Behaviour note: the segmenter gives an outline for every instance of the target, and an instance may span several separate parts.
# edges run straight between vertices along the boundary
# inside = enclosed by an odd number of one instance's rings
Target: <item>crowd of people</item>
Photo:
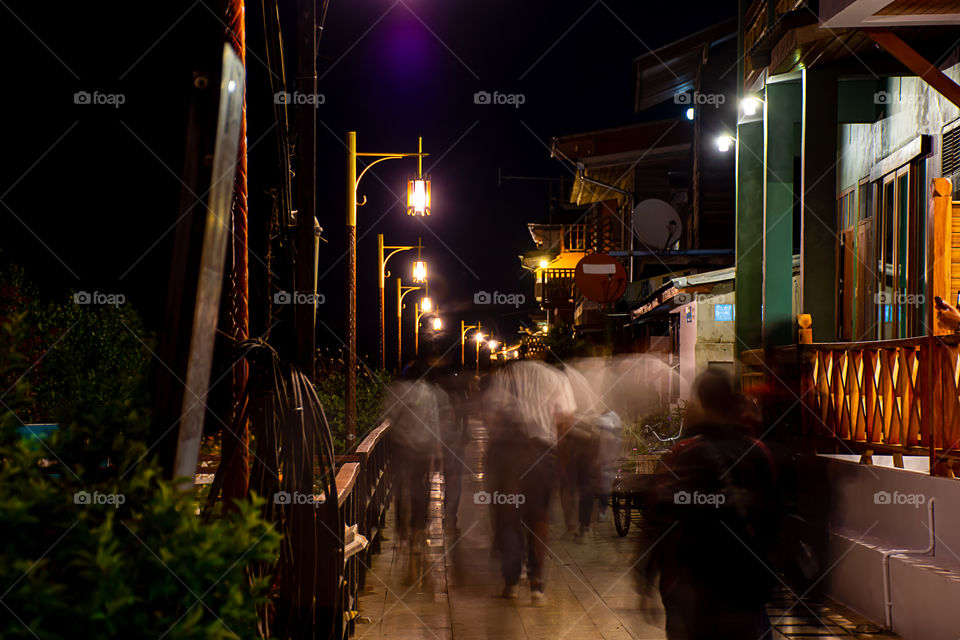
[[[469,472],[464,455],[472,437],[471,418],[485,426],[484,484],[473,500],[490,508],[492,550],[499,558],[504,598],[517,598],[524,573],[529,583],[532,605],[545,602],[551,512],[561,513],[567,534],[586,544],[595,521],[605,521],[626,421],[633,421],[656,401],[652,383],[634,361],[588,357],[558,366],[530,359],[513,362],[481,378],[469,378],[412,363],[388,391],[385,414],[392,422],[397,536],[410,553],[406,580],[412,584],[423,572],[422,557],[427,521],[431,470],[444,472],[443,528],[446,534],[458,535],[463,476]],[[756,436],[761,420],[756,404],[736,392],[730,375],[710,368],[695,380],[679,440],[662,457],[657,473],[649,477],[643,493],[643,525],[637,564],[640,589],[658,589],[665,612],[669,640],[762,638],[771,631],[764,607],[776,578],[772,566],[781,514],[777,465],[769,449]]]

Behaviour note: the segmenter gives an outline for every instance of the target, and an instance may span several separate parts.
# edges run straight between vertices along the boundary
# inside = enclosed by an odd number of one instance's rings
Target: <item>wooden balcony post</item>
[[[927,227],[932,236],[927,243],[926,312],[927,334],[923,392],[923,424],[926,428],[926,442],[929,449],[929,475],[938,475],[937,453],[937,434],[943,431],[943,416],[941,411],[934,411],[935,401],[934,396],[939,387],[940,360],[936,337],[950,332],[937,326],[934,316],[934,297],[938,296],[952,302],[950,294],[951,259],[951,198],[952,190],[950,181],[942,177],[932,180],[930,197],[927,210]]]

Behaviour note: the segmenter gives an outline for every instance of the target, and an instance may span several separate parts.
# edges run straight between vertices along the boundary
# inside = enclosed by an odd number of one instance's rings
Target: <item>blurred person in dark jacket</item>
[[[734,390],[729,374],[717,369],[708,369],[694,382],[694,399],[688,406],[683,437],[663,459],[647,504],[647,517],[652,526],[647,533],[647,581],[659,578],[658,587],[666,614],[666,632],[669,640],[754,640],[773,638],[765,606],[776,578],[769,560],[777,542],[780,517],[776,464],[768,449],[750,434],[743,422],[743,400]]]

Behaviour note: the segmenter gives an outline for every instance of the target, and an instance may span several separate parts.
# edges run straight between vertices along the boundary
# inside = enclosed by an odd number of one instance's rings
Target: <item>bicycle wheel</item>
[[[616,492],[611,495],[611,506],[613,514],[613,519],[616,530],[620,537],[625,537],[629,531],[631,520],[631,508],[629,499],[624,494]]]

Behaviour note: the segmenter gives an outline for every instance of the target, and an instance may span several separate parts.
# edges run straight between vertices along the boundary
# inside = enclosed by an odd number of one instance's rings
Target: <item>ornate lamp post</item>
[[[415,306],[415,355],[419,355],[419,328],[422,316],[428,313],[433,313],[437,311],[434,307],[431,298],[427,297],[423,297]]]
[[[386,268],[388,260],[394,255],[403,251],[416,249],[418,253],[418,258],[414,265],[413,273],[414,283],[426,282],[426,263],[420,259],[420,252],[423,243],[418,238],[418,245],[414,246],[399,245],[395,246],[388,246],[384,244],[384,234],[378,234],[378,258],[379,280],[380,345],[380,368],[385,370],[385,281],[389,274]],[[389,252],[385,256],[385,250]]]
[[[402,285],[401,278],[397,278],[397,328],[398,332],[397,337],[398,341],[397,358],[397,372],[399,373],[402,368],[402,301],[405,296],[412,291],[424,289],[426,287],[420,286],[406,286]]]
[[[465,365],[465,336],[467,332],[472,329],[477,329],[478,333],[480,329],[480,322],[475,325],[466,325],[462,319],[461,322],[460,342],[461,346],[461,370]]]
[[[418,143],[418,151],[414,153],[362,153],[356,151],[356,131],[349,131],[346,142],[348,148],[347,169],[347,213],[346,230],[347,234],[346,315],[346,345],[345,422],[347,447],[351,449],[356,437],[356,371],[357,367],[356,346],[356,243],[357,207],[366,203],[366,198],[361,202],[357,202],[357,195],[359,184],[365,174],[376,164],[386,160],[416,157],[418,161],[418,169],[417,178],[408,182],[408,203],[407,212],[411,215],[428,215],[430,211],[430,197],[429,180],[424,179],[422,173],[422,158],[426,155],[422,151],[422,137]],[[357,174],[357,157],[369,157],[374,159]]]

